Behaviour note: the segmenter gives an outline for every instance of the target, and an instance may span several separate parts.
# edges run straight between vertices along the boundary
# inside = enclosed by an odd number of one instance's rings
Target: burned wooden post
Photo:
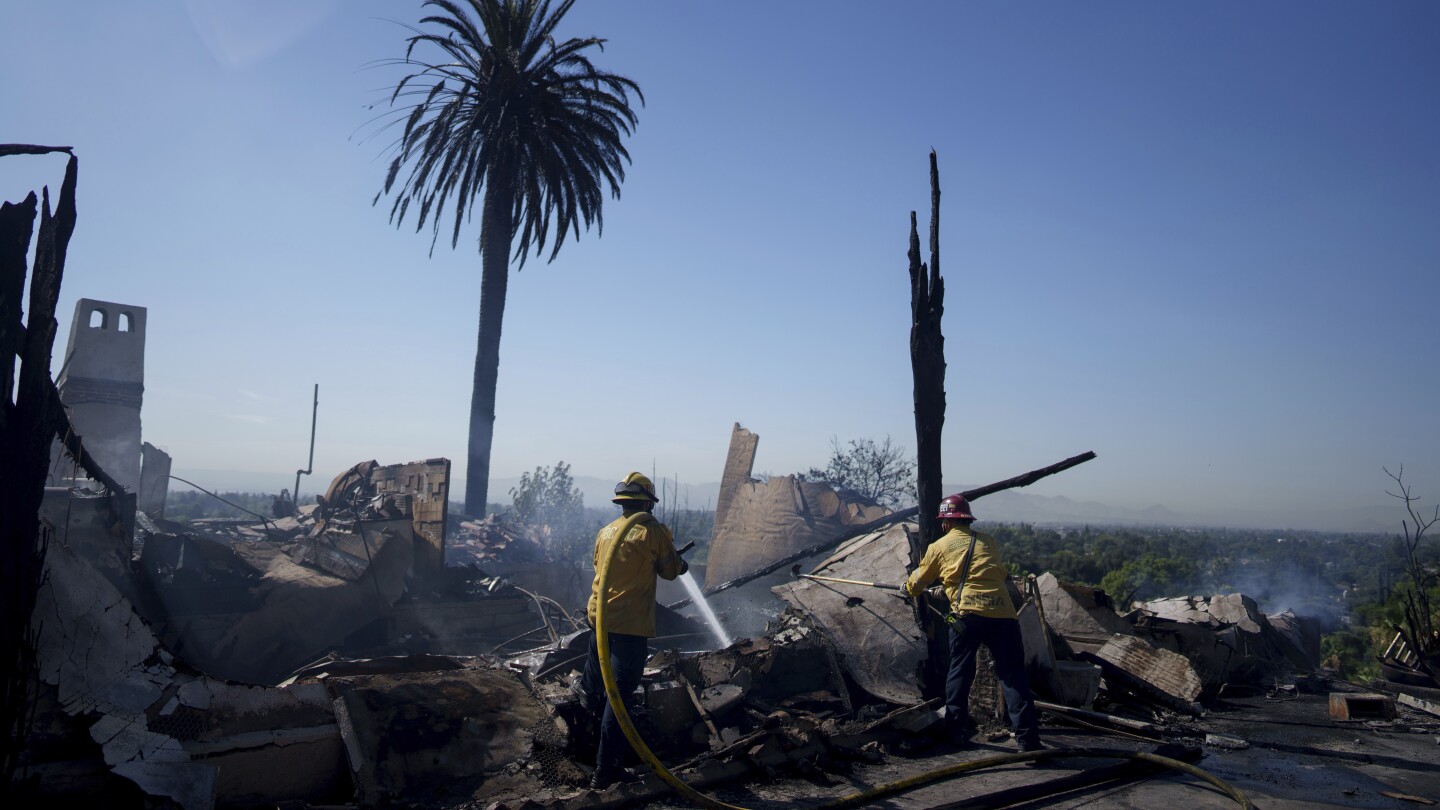
[[[13,397],[14,373],[18,356],[22,353],[24,332],[21,317],[27,259],[38,203],[36,194],[32,191],[20,205],[7,202],[0,206],[0,404],[0,429],[4,431]]]
[[[8,742],[0,753],[0,795],[9,794],[26,737],[34,678],[35,638],[30,619],[42,581],[46,542],[38,519],[54,434],[49,413],[54,387],[50,374],[50,359],[57,327],[54,315],[69,241],[76,223],[75,194],[78,164],[72,153],[53,215],[47,187],[43,194],[28,307],[28,324],[20,325],[20,297],[24,288],[26,262],[37,205],[33,192],[21,205],[0,205],[0,366],[5,382],[0,407],[0,491],[6,494],[5,508],[0,510],[0,646],[6,657],[6,676],[0,683],[0,724],[4,724]],[[0,144],[0,156],[65,151],[69,149]],[[19,363],[18,384],[11,385],[17,358]]]
[[[936,511],[942,496],[941,438],[945,413],[944,377],[946,368],[941,323],[943,312],[944,286],[939,264],[939,209],[940,193],[936,152],[932,150],[929,155],[931,190],[930,261],[928,266],[921,262],[916,213],[912,211],[908,257],[911,284],[912,316],[910,347],[914,383],[913,392],[917,445],[917,490],[921,536],[924,542],[930,543],[940,535]]]

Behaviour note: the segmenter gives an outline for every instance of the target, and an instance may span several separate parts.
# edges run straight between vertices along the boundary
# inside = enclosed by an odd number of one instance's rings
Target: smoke
[[[787,567],[723,592],[708,597],[709,603],[733,638],[755,638],[765,635],[768,626],[782,615],[789,605],[771,591],[772,587],[787,584],[794,581]],[[801,570],[808,571],[829,557],[832,552],[827,551],[800,561]],[[698,617],[700,613],[688,605],[681,613]]]
[[[1328,580],[1306,565],[1271,560],[1263,563],[1237,563],[1215,576],[1222,592],[1242,593],[1254,599],[1263,613],[1271,615],[1289,610],[1301,616],[1317,618],[1327,628],[1336,627],[1347,612],[1343,599],[1343,589]]]
[[[770,591],[771,587],[784,584],[792,580],[786,570],[774,573],[710,597],[708,601],[732,636],[754,638],[764,635],[768,624],[784,612],[786,605],[781,599]]]

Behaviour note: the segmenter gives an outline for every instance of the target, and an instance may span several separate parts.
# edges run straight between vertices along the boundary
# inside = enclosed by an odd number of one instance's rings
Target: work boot
[[[637,781],[643,777],[639,772],[631,768],[621,768],[614,770],[602,770],[597,768],[592,776],[589,786],[591,790],[603,791],[616,784]]]
[[[969,748],[975,745],[974,736],[978,733],[978,729],[974,724],[965,723],[955,725],[946,729],[946,736],[949,742],[954,746],[961,749]]]
[[[1028,753],[1046,750],[1047,748],[1038,738],[1030,739],[1022,739],[1017,739],[1017,751],[1020,753]],[[1049,763],[1044,759],[1035,759],[1025,762],[1024,764],[1031,767],[1044,767]]]

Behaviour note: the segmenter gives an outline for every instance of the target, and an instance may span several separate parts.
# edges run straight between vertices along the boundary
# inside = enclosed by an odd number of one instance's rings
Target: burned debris
[[[762,482],[751,477],[760,437],[736,423],[733,430],[716,511],[714,537],[706,574],[706,587],[712,588],[843,532],[847,528],[868,524],[889,514],[889,509],[837,492],[826,484],[801,480],[794,476],[773,476]]]
[[[73,485],[49,488],[40,512],[56,539],[45,558],[47,578],[36,605],[40,694],[22,772],[38,797],[90,793],[120,798],[137,792],[190,810],[297,803],[381,806],[597,807],[664,800],[673,789],[657,777],[622,783],[604,792],[586,790],[597,722],[575,692],[589,641],[581,605],[591,574],[547,561],[545,537],[500,515],[450,524],[444,513],[450,464],[431,459],[392,466],[366,460],[338,474],[316,504],[276,509],[282,516],[175,522],[120,489],[101,494]],[[939,703],[945,635],[936,614],[892,587],[921,552],[920,528],[909,516],[854,501],[823,484],[776,477],[763,484],[748,479],[758,438],[736,426],[710,568],[725,620],[758,625],[719,650],[697,621],[657,605],[657,638],[645,669],[634,723],[679,778],[699,789],[805,781],[841,789],[847,776],[947,755]],[[1249,689],[1296,701],[1317,688],[1316,626],[1291,612],[1268,617],[1246,596],[1176,597],[1119,609],[1106,593],[1045,575],[1012,582],[1031,680],[1050,729],[1072,727],[1180,746],[1171,760],[1254,750],[1243,732],[1215,719],[1209,708]],[[1334,723],[1363,723],[1377,734],[1440,728],[1423,707],[1388,697],[1376,710],[1361,693],[1335,699]],[[1005,739],[1001,687],[983,652],[970,707],[989,746]],[[1089,454],[966,493],[971,498],[1031,482],[1090,458]],[[1089,769],[1070,782],[1109,778],[1109,771]],[[1058,787],[1006,787],[1026,796]]]
[[[3,482],[34,510],[2,510],[9,561],[6,616],[23,610],[32,632],[12,638],[22,672],[33,660],[35,681],[17,680],[27,717],[5,706],[16,744],[7,753],[33,803],[83,795],[107,804],[186,808],[328,805],[521,808],[617,806],[668,799],[672,787],[657,777],[625,781],[603,792],[585,790],[597,719],[575,692],[590,633],[579,611],[589,573],[548,564],[544,539],[497,516],[448,525],[449,461],[439,458],[389,466],[365,460],[338,475],[316,505],[299,506],[284,493],[269,518],[176,522],[162,514],[170,459],[138,435],[143,364],[120,365],[118,378],[87,358],[120,340],[128,358],[143,349],[144,308],[81,299],[71,342],[75,359],[58,388],[48,382],[46,318],[53,309],[65,234],[73,225],[74,161],[70,162],[58,218],[45,217],[31,329],[19,330],[13,240],[0,244],[0,359],[24,358],[14,404],[5,379]],[[945,625],[923,600],[903,599],[893,585],[921,553],[921,529],[910,518],[799,478],[750,479],[758,437],[736,425],[726,466],[708,580],[765,619],[759,628],[716,650],[693,618],[662,608],[633,721],[679,779],[701,789],[743,781],[751,791],[802,778],[806,793],[854,803],[896,784],[895,771],[922,769],[907,781],[977,763],[946,747],[938,698]],[[1243,594],[1162,599],[1120,608],[1104,592],[1042,576],[1009,582],[1019,610],[1028,674],[1057,747],[1016,755],[1003,748],[1003,693],[983,654],[970,707],[993,763],[1115,756],[1171,767],[1201,758],[1232,780],[1274,744],[1226,714],[1250,699],[1314,724],[1317,717],[1386,751],[1381,795],[1410,800],[1434,786],[1408,773],[1415,758],[1402,742],[1436,737],[1438,695],[1355,688],[1318,676],[1317,626],[1294,612],[1268,616]],[[1043,781],[1028,777],[977,797],[967,786],[929,806],[991,806],[1146,774],[1125,764]],[[1093,457],[1091,453],[965,494],[970,498],[1025,484]],[[1131,748],[1100,750],[1069,734],[1115,735]],[[1419,671],[1426,663],[1407,654],[1401,638],[1386,656]],[[6,205],[0,223],[8,230],[27,213]],[[784,569],[801,561],[809,574],[797,578]]]
[[[101,520],[69,522],[66,545],[48,555],[49,579],[36,613],[42,618],[41,669],[46,697],[28,774],[55,793],[118,779],[187,808],[256,806],[283,800],[384,806],[402,801],[423,806],[564,807],[618,806],[665,799],[672,789],[657,777],[622,783],[602,793],[584,790],[595,724],[574,691],[588,641],[573,613],[549,595],[519,589],[473,567],[451,567],[438,585],[415,576],[416,518],[404,495],[374,486],[380,466],[366,464],[338,476],[325,505],[266,522],[179,524],[138,516],[133,529]],[[900,577],[918,553],[918,525],[902,521],[842,541],[810,558],[805,576],[743,589],[751,601],[772,600],[768,628],[719,650],[699,649],[658,639],[646,668],[635,723],[680,778],[700,789],[818,779],[843,787],[844,776],[947,756],[935,694],[943,634],[935,615],[872,580]],[[1319,685],[1312,628],[1294,613],[1266,616],[1244,596],[1155,600],[1121,613],[1105,593],[1046,576],[1012,582],[1025,631],[1031,679],[1053,735],[1112,733],[1179,745],[1175,758],[1243,756],[1255,748],[1244,732],[1211,711],[1247,690],[1298,702],[1317,689],[1342,692],[1333,721],[1391,734],[1440,731],[1436,718],[1393,698],[1372,712],[1367,696]],[[983,660],[970,706],[986,740],[1003,740],[1003,697]],[[554,634],[541,630],[528,652],[496,656],[489,652],[548,621]],[[246,657],[299,663],[244,672]],[[74,756],[77,731],[97,749],[92,758]],[[137,565],[116,563],[136,544]],[[1090,769],[1067,780],[1079,782],[1102,777]]]

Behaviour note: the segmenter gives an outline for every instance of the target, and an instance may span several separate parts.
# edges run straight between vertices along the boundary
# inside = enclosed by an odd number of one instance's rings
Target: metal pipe
[[[803,574],[799,573],[799,563],[792,568],[792,573],[795,577],[819,581],[863,586],[896,591],[902,590],[902,587],[898,585],[822,576],[823,575]]]
[[[312,429],[311,433],[309,455],[306,469],[297,469],[294,487],[292,494],[293,504],[298,510],[299,502],[299,496],[298,487],[301,475],[311,475],[313,470],[313,459],[316,431],[316,422],[318,414],[318,382],[314,386],[314,400],[312,408]]]

